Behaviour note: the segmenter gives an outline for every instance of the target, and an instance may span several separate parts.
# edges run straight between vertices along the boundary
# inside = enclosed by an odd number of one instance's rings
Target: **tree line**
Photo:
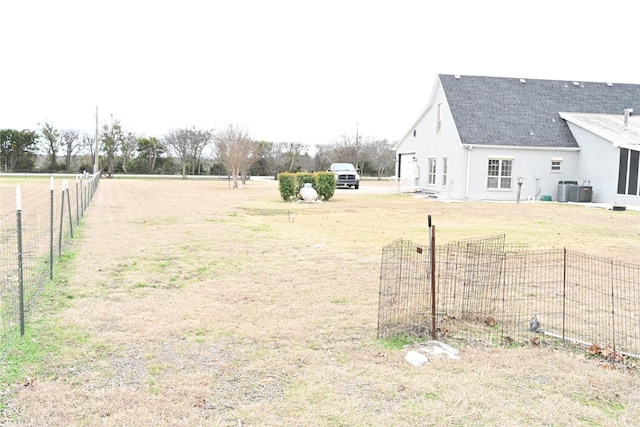
[[[148,137],[125,130],[120,121],[111,117],[110,121],[101,126],[98,133],[98,165],[101,172],[110,176],[116,173],[136,174],[197,175],[220,175],[233,177],[235,186],[249,175],[274,176],[281,172],[320,171],[327,170],[332,162],[349,162],[357,166],[362,175],[382,177],[393,174],[395,156],[390,142],[369,137],[343,135],[331,143],[317,145],[313,147],[297,142],[273,142],[254,140],[246,129],[230,124],[220,130],[200,129],[195,127],[171,130],[161,137]],[[73,129],[57,129],[52,123],[46,122],[36,130],[0,129],[0,170],[6,172],[24,171],[31,172],[92,172],[95,161],[96,142],[95,137]]]

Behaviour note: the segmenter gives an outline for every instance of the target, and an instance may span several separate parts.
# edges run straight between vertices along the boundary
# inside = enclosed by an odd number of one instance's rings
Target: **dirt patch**
[[[70,308],[58,314],[63,325],[83,331],[89,338],[64,354],[52,357],[34,380],[26,383],[10,402],[16,425],[425,425],[573,425],[577,423],[600,425],[639,425],[639,380],[631,373],[611,369],[582,355],[540,347],[508,350],[469,346],[462,349],[460,360],[438,360],[419,368],[404,362],[404,350],[387,347],[376,341],[381,248],[399,237],[428,242],[427,217],[431,213],[440,242],[504,233],[509,241],[526,243],[535,248],[564,247],[631,262],[637,260],[640,214],[549,203],[446,203],[396,192],[392,183],[363,182],[361,189],[380,187],[381,191],[338,190],[331,202],[316,204],[284,203],[279,197],[275,181],[252,181],[242,190],[229,189],[226,182],[205,181],[104,179],[84,221],[72,278],[65,291],[73,296]]]

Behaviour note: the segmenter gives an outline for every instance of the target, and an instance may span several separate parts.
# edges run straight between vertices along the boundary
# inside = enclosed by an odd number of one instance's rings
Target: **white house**
[[[625,84],[451,75],[439,75],[425,109],[396,146],[396,175],[403,187],[425,191],[438,198],[462,200],[507,200],[526,199],[567,201],[565,190],[582,192],[579,200],[613,204],[640,205],[640,119],[632,111],[640,112],[640,85]],[[565,187],[565,181],[576,181],[578,186]]]

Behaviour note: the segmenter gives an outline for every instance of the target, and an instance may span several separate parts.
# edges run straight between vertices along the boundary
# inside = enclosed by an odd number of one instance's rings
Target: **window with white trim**
[[[447,175],[448,171],[447,172],[448,166],[448,159],[447,157],[443,157],[442,162],[442,186],[447,186],[447,179],[448,179]]]
[[[436,181],[436,159],[435,157],[432,157],[428,158],[428,184],[431,185],[435,185]]]
[[[551,172],[561,172],[562,166],[562,161],[563,161],[562,157],[552,157],[551,162]]]
[[[489,158],[488,163],[488,168],[487,189],[512,189],[512,173],[513,159],[495,158]]]
[[[436,133],[440,133],[441,131],[441,111],[442,103],[439,103],[437,106],[437,116],[436,129]]]

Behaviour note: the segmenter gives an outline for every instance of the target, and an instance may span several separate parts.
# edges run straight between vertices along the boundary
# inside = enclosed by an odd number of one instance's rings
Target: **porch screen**
[[[639,195],[639,191],[640,157],[640,152],[623,148],[621,147],[618,174],[618,185],[617,194]]]

